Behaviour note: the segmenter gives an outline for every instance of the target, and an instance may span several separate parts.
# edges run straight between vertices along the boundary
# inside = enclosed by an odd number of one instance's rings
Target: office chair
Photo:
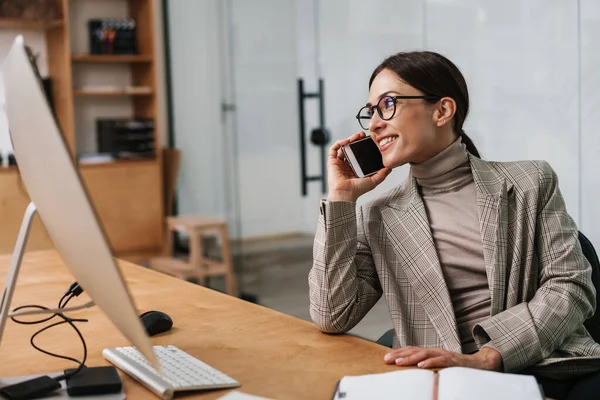
[[[589,240],[583,233],[579,231],[578,236],[583,253],[586,258],[591,265],[592,269],[592,283],[596,290],[596,311],[594,315],[584,322],[584,325],[594,340],[598,343],[600,343],[600,261],[596,252],[592,244]],[[377,341],[377,343],[391,348],[393,345],[393,341],[395,333],[394,329],[390,329],[381,336]]]
[[[596,290],[596,311],[594,315],[584,322],[584,325],[594,340],[598,343],[600,343],[600,261],[596,252],[592,244],[589,240],[583,233],[579,232],[579,239],[584,255],[592,267],[592,283]]]

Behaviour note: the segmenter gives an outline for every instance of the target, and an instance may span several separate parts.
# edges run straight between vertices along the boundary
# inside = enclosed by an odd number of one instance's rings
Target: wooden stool
[[[232,264],[229,243],[227,221],[203,216],[179,216],[177,217],[167,217],[167,227],[165,249],[165,257],[151,259],[150,267],[155,270],[184,279],[193,278],[197,279],[204,287],[207,277],[225,275],[227,293],[237,298],[237,284]],[[207,234],[215,234],[220,238],[222,258],[221,262],[205,258],[203,250],[202,236]],[[190,255],[187,261],[173,257],[173,232],[182,232],[189,235],[189,243]]]

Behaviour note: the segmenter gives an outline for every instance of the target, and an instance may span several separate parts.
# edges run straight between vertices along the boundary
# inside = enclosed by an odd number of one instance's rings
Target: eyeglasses
[[[361,127],[365,130],[369,130],[369,123],[374,113],[374,109],[376,109],[379,116],[382,120],[389,120],[393,118],[397,110],[396,104],[398,99],[414,99],[437,100],[442,98],[438,96],[424,95],[418,96],[386,96],[381,98],[376,105],[370,106],[365,106],[358,111],[356,117]]]

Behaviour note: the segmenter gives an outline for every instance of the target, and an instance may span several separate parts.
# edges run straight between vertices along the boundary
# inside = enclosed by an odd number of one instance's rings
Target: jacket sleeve
[[[591,267],[582,252],[578,237],[578,230],[575,223],[568,214],[559,188],[556,174],[547,162],[540,162],[539,167],[540,189],[535,234],[535,249],[539,267],[538,272],[538,289],[530,301],[519,304],[493,316],[475,326],[474,331],[476,342],[485,343],[491,340],[492,347],[501,352],[505,371],[509,372],[521,370],[535,364],[548,357],[565,339],[569,334],[581,327],[584,321],[594,313],[596,292],[591,280]]]
[[[382,295],[382,290],[370,249],[367,244],[363,227],[362,211],[359,207],[357,212],[355,203],[345,202],[330,202],[324,201],[321,205],[321,210],[313,250],[313,265],[309,273],[310,314],[313,321],[320,330],[329,333],[344,333],[353,328],[369,311]]]

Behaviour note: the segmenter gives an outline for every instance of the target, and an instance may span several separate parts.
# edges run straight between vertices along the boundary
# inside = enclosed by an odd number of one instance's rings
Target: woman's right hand
[[[355,202],[362,195],[372,190],[378,185],[391,173],[391,169],[387,168],[383,168],[375,174],[368,177],[360,178],[356,178],[351,167],[345,158],[342,147],[347,144],[366,137],[365,132],[360,132],[345,139],[336,142],[330,147],[327,160],[328,178],[328,201],[342,201]]]

